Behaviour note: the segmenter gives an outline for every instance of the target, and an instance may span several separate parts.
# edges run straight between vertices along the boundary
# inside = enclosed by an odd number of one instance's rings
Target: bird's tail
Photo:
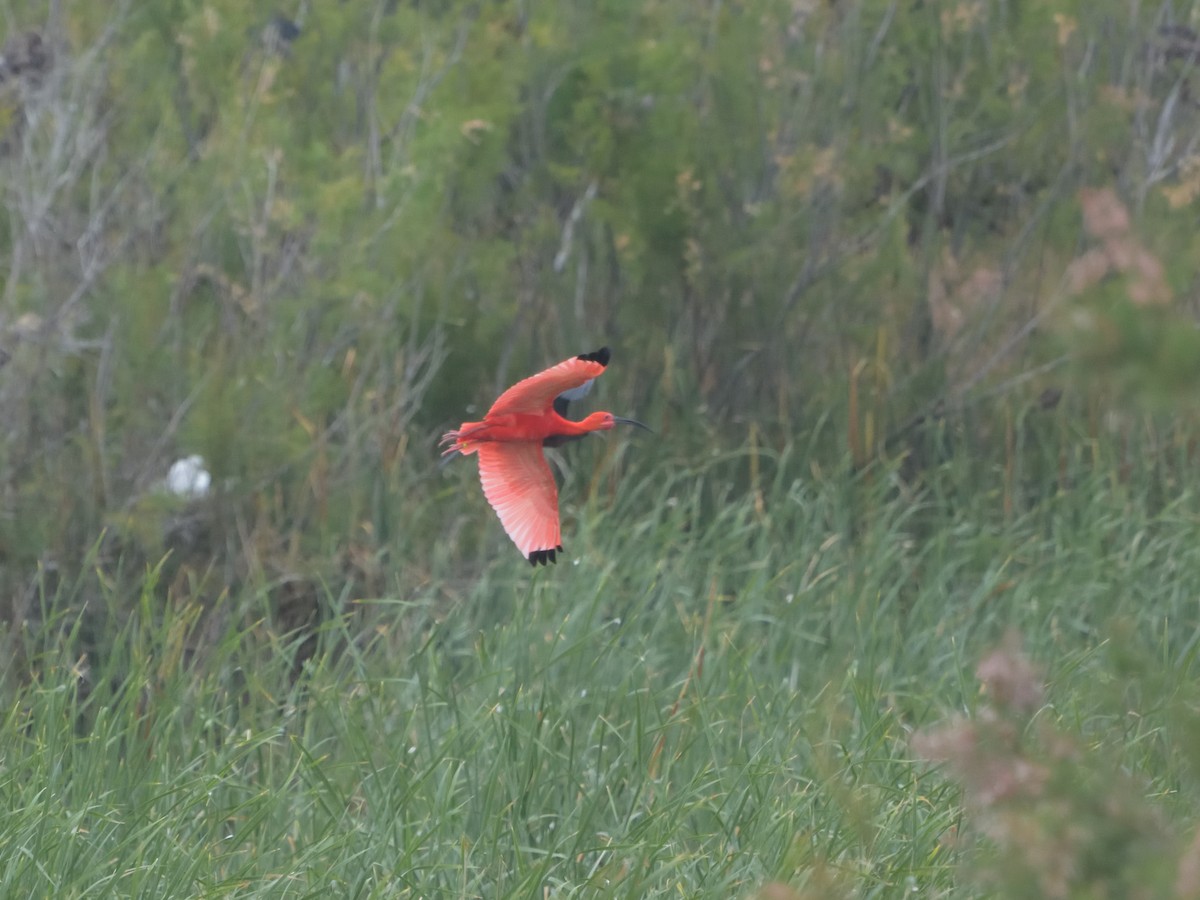
[[[458,454],[468,455],[477,451],[480,441],[470,439],[486,430],[487,426],[483,423],[473,423],[469,422],[462,425],[459,429],[446,432],[439,441],[439,446],[443,447],[442,456],[448,459]]]

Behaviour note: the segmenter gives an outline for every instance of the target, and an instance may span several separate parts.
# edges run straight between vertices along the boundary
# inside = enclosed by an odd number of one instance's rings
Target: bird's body
[[[562,549],[556,483],[542,452],[542,446],[557,446],[596,431],[611,429],[617,424],[645,425],[604,412],[595,412],[578,422],[564,417],[569,402],[583,397],[611,359],[608,347],[564,361],[505,390],[480,422],[468,422],[442,436],[446,456],[478,454],[483,492],[512,540],[532,565],[553,563]]]
[[[493,416],[489,413],[483,422],[465,423],[458,429],[457,438],[459,442],[471,445],[477,442],[519,442],[542,441],[560,438],[581,438],[594,431],[606,427],[599,421],[589,422],[593,417],[580,421],[569,420],[553,412],[541,416],[519,413],[505,413]],[[470,453],[469,449],[463,448],[462,452]]]

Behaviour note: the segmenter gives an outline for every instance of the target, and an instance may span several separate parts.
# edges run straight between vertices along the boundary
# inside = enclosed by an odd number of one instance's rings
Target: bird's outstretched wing
[[[514,413],[543,414],[549,410],[560,395],[568,394],[587,385],[604,371],[610,359],[609,349],[605,347],[593,352],[573,357],[519,382],[507,390],[497,399],[488,412],[489,416]],[[583,396],[585,388],[580,394],[566,397],[568,401]]]
[[[539,443],[511,443],[485,442],[478,445],[480,479],[486,498],[499,517],[503,527],[516,546],[532,565],[554,563],[558,551],[562,550],[556,485]]]
[[[553,410],[565,419],[568,414],[569,403],[583,399],[590,391],[596,379],[591,378],[578,387],[563,392],[556,397],[553,402]]]

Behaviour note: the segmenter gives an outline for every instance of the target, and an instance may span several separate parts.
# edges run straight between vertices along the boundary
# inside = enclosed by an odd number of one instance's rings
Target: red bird
[[[481,422],[468,422],[442,436],[443,456],[478,453],[482,489],[510,538],[532,565],[555,563],[557,553],[562,551],[556,483],[542,452],[542,446],[558,446],[593,432],[612,429],[618,423],[650,430],[642,423],[605,412],[594,412],[579,422],[564,418],[570,401],[582,398],[610,361],[610,350],[606,347],[574,357],[523,380],[506,390],[494,403]]]

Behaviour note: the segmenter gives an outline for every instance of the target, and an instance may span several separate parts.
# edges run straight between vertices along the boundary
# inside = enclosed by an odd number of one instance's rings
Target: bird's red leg
[[[489,425],[485,423],[464,423],[459,429],[446,432],[439,441],[439,446],[443,447],[442,456],[449,456],[458,452],[470,452],[467,447],[468,442],[481,440]]]

